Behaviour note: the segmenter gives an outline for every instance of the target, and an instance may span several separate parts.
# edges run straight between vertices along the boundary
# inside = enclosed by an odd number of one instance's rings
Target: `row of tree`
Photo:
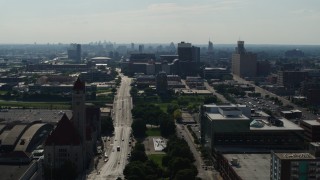
[[[195,161],[192,153],[189,148],[188,144],[182,139],[172,136],[169,140],[167,146],[165,150],[167,154],[163,157],[162,162],[164,169],[160,168],[155,162],[149,159],[145,153],[145,148],[143,144],[137,143],[131,153],[130,162],[126,166],[124,170],[125,179],[132,180],[152,180],[156,179],[167,178],[175,180],[192,180],[197,179],[196,177],[198,173],[197,169],[193,163]]]
[[[167,168],[170,179],[181,180],[195,180],[198,173],[197,169],[193,163],[195,160],[193,155],[187,143],[184,139],[177,138],[176,136],[172,136],[169,140],[167,144],[167,148],[165,149],[166,153],[166,157],[165,155],[162,160],[162,165]]]
[[[125,175],[125,179],[130,180],[153,180],[161,178],[163,175],[163,170],[153,161],[148,159],[148,158],[145,152],[145,148],[143,144],[139,143],[137,143],[131,153],[131,156],[129,160],[130,161],[126,166],[123,173]]]
[[[161,110],[160,107],[152,104],[142,104],[135,106],[132,110],[132,115],[134,118],[133,122],[131,128],[132,126],[133,135],[136,137],[144,137],[147,129],[146,124],[154,125],[156,126],[160,125],[160,129],[162,137],[168,137],[173,134],[175,133],[175,124],[173,118],[169,115]]]
[[[112,118],[109,116],[102,116],[101,119],[101,130],[102,134],[107,135],[111,135],[114,131],[114,127]]]

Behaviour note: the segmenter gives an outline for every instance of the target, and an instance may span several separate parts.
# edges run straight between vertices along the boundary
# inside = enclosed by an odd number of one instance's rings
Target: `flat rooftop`
[[[102,108],[100,108],[101,113],[110,113],[112,108],[106,107]]]
[[[195,121],[191,114],[187,112],[183,111],[182,112],[181,114],[182,118],[182,122],[185,123],[195,123]]]
[[[240,166],[231,166],[233,169],[242,179],[247,180],[263,180],[270,179],[270,163],[271,155],[269,154],[223,154],[223,155],[230,163],[233,158],[234,158],[238,159],[239,165]]]
[[[303,120],[303,122],[312,126],[320,126],[320,123],[316,120]]]
[[[301,131],[305,130],[296,124],[284,118],[280,118],[279,121],[280,119],[283,123],[283,126],[274,126],[270,124],[266,124],[269,122],[267,120],[263,120],[261,121],[266,122],[264,126],[262,127],[250,127],[250,130],[253,131],[270,130],[278,131],[285,130],[301,130]]]
[[[243,115],[235,116],[225,116],[219,113],[206,113],[210,120],[214,121],[221,120],[249,120],[249,118]]]
[[[183,92],[185,94],[198,94],[201,95],[199,94],[205,95],[209,95],[213,93],[208,90],[199,90],[191,89],[193,90],[189,89],[188,90],[186,89],[180,91]]]
[[[222,109],[224,111],[241,111],[236,107],[220,107],[220,109]]]
[[[2,165],[0,164],[1,179],[7,180],[14,179],[20,179],[20,178],[25,172],[32,164],[32,161],[30,164],[24,165],[25,164],[18,166],[20,165]]]
[[[22,121],[26,122],[39,121],[39,120],[43,122],[58,122],[61,118],[65,112],[69,119],[70,118],[72,117],[72,111],[70,110],[56,110],[38,109],[10,109],[6,112],[0,112],[0,117],[6,121],[4,122]]]
[[[238,104],[224,103],[217,104],[211,103],[213,104],[205,104],[204,107],[212,108],[213,107],[220,107],[218,108],[227,107],[247,107],[247,105],[243,104]]]
[[[297,160],[301,160],[316,159],[312,154],[308,153],[275,153],[275,154],[278,158],[283,160],[284,159]]]

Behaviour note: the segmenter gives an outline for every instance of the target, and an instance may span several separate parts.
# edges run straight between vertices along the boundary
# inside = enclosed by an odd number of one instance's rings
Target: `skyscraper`
[[[178,75],[185,77],[186,76],[192,76],[197,75],[198,69],[199,71],[200,61],[200,48],[198,47],[192,46],[191,43],[180,42],[182,43],[178,43],[178,61],[174,63],[176,66],[176,70]]]
[[[213,44],[210,40],[208,43],[208,54],[214,53],[213,52]]]
[[[232,55],[232,73],[241,77],[254,77],[256,76],[257,66],[257,55],[253,53],[249,52],[246,51],[244,47],[244,41],[238,41],[237,46],[235,49],[235,51]]]
[[[199,62],[200,60],[200,48],[198,47],[192,46],[191,43],[180,42],[182,43],[178,43],[178,52],[179,60],[184,61],[192,61]]]
[[[70,59],[76,61],[77,63],[81,63],[81,45],[79,44],[71,44],[69,49],[68,50],[68,59]]]
[[[139,45],[139,53],[143,53],[144,51],[144,45]]]

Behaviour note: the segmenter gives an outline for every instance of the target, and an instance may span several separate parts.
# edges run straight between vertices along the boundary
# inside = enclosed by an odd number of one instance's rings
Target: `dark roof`
[[[64,114],[60,121],[58,122],[57,126],[48,137],[45,143],[45,145],[80,145],[80,136],[73,124],[68,118],[65,114]]]
[[[81,81],[79,77],[78,77],[75,83],[74,82],[73,90],[85,90],[85,82]]]
[[[23,151],[13,151],[11,152],[0,154],[0,158],[28,158],[30,157],[30,153],[27,153]]]

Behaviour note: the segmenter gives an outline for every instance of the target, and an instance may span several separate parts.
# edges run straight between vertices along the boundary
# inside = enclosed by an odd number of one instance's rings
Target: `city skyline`
[[[110,0],[95,0],[91,1],[77,0],[44,2],[39,0],[25,2],[16,0],[10,1],[1,0],[0,5],[3,9],[0,13],[0,44],[10,43],[69,43],[73,42],[82,43],[88,43],[94,41],[105,40],[113,42],[126,43],[134,42],[139,43],[162,43],[186,41],[195,44],[206,44],[209,39],[216,44],[233,44],[239,39],[244,40],[249,44],[296,44],[317,45],[320,41],[318,34],[320,27],[320,2],[315,0],[306,1],[290,0],[277,1],[229,0],[204,0],[200,2],[192,0],[184,1],[178,0],[173,3],[169,1],[158,1],[154,0],[144,1],[124,1],[118,2]]]

